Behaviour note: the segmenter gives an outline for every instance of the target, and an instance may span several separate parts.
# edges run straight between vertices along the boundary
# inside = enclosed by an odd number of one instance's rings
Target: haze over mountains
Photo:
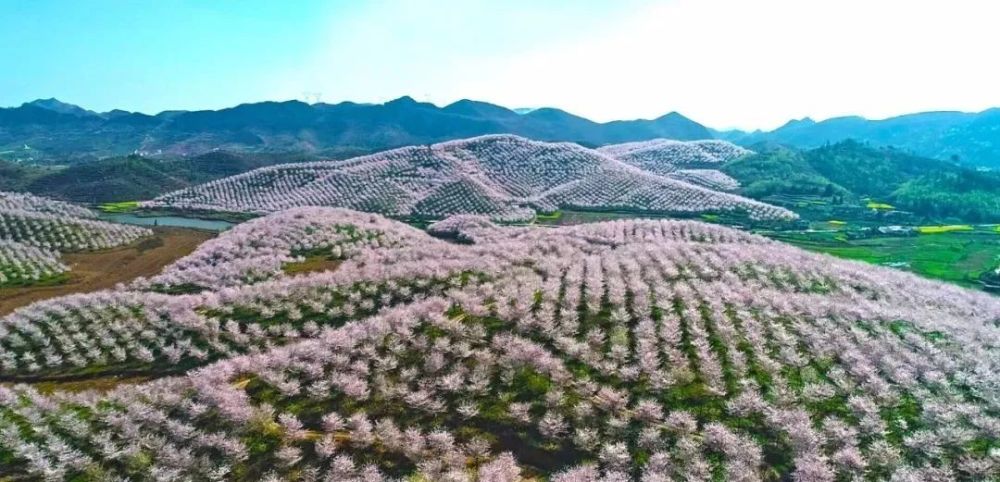
[[[352,102],[307,104],[297,101],[252,103],[215,111],[168,111],[153,115],[117,110],[99,113],[54,99],[36,100],[17,107],[0,109],[0,159],[63,164],[129,154],[137,152],[156,157],[182,157],[220,150],[311,154],[320,157],[342,158],[407,145],[427,144],[488,134],[510,133],[541,141],[571,141],[589,147],[661,138],[683,140],[719,138],[747,146],[767,141],[806,149],[851,138],[880,146],[892,146],[925,157],[957,161],[971,166],[1000,167],[1000,108],[977,113],[943,112],[916,113],[882,120],[869,120],[859,117],[843,117],[817,122],[810,119],[796,120],[770,132],[714,131],[674,111],[653,120],[635,120],[598,123],[554,108],[516,109],[465,99],[443,107],[403,97],[383,104],[361,104]]]

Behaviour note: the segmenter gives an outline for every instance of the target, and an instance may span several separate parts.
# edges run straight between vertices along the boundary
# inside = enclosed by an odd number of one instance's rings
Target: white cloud
[[[677,0],[610,10],[586,10],[584,1],[570,14],[556,8],[523,17],[532,20],[521,26],[512,13],[483,7],[420,9],[411,2],[395,15],[390,8],[375,9],[349,23],[348,32],[336,33],[309,75],[331,97],[378,101],[406,93],[441,103],[468,97],[511,106],[555,106],[598,120],[655,117],[673,109],[711,126],[774,127],[789,119],[807,116],[818,118],[852,114],[879,117],[936,109],[976,110],[1000,104],[1000,68],[993,52],[1000,43],[1000,30],[992,25],[1000,15],[1000,3],[988,1],[858,0]]]

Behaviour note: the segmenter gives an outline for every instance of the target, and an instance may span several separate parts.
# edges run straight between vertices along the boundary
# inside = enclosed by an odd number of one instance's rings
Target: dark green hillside
[[[837,217],[849,216],[851,210],[864,214],[872,202],[883,211],[897,210],[910,212],[921,218],[934,220],[955,219],[967,222],[1000,222],[1000,173],[974,170],[949,162],[924,158],[891,148],[879,148],[851,140],[803,151],[768,143],[761,143],[751,147],[758,153],[726,164],[722,169],[742,183],[744,195],[790,206],[810,217],[832,216]]]
[[[27,185],[39,178],[57,171],[57,169],[16,163],[0,159],[0,191],[23,191]]]
[[[1000,174],[993,172],[982,172],[963,170],[956,172],[938,172],[919,177],[902,184],[891,196],[899,204],[915,211],[940,216],[952,215],[962,219],[973,221],[993,222],[1000,218]]]
[[[425,144],[489,134],[511,133],[540,140],[579,142],[591,146],[652,139],[660,137],[683,140],[709,139],[713,136],[706,127],[675,112],[653,119],[598,123],[558,109],[544,108],[521,114],[497,105],[467,99],[442,107],[404,97],[382,104],[360,104],[349,102],[334,104],[308,104],[296,101],[251,103],[214,111],[169,111],[154,115],[121,111],[97,113],[52,99],[30,102],[18,107],[0,108],[0,152],[9,152],[8,158],[47,164],[69,164],[125,155],[135,152],[166,156],[191,156],[223,149],[244,152],[304,152],[325,156],[330,153],[350,155],[410,145]]]
[[[173,169],[171,163],[149,159],[138,156],[129,156],[74,165],[56,173],[38,179],[28,186],[29,191],[36,194],[79,202],[95,203],[149,198],[159,193],[182,188],[190,185],[190,173],[183,169]]]
[[[162,160],[134,155],[76,164],[59,170],[38,168],[22,167],[15,178],[20,181],[0,182],[0,189],[25,190],[39,195],[85,203],[99,203],[150,199],[160,194],[244,172],[264,166],[278,163],[314,160],[311,156],[294,154],[238,153],[223,151],[215,151],[188,158]],[[0,163],[0,174],[4,173],[4,165]],[[18,165],[10,165],[14,170]]]
[[[923,175],[947,172],[959,172],[963,168],[941,161],[919,157],[889,148],[874,148],[852,140],[842,142],[807,151],[803,154],[810,166],[829,180],[863,197],[883,198],[890,195],[904,183]]]
[[[831,181],[811,166],[802,151],[783,147],[764,144],[752,147],[758,153],[732,161],[724,166],[723,171],[742,182],[744,194],[756,198],[762,198],[773,195],[803,195],[827,197],[849,195],[847,190]]]

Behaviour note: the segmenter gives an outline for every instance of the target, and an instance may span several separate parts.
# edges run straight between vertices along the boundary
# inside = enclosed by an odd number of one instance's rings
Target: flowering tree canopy
[[[425,146],[412,146],[347,160],[271,166],[160,196],[145,205],[258,213],[267,213],[300,206],[333,206],[396,216],[442,218],[455,214],[475,214],[501,221],[529,220],[537,211],[551,211],[561,207],[593,207],[665,213],[737,212],[754,219],[793,219],[794,212],[721,191],[735,189],[735,181],[719,171],[697,170],[749,152],[720,140],[683,143],[668,141],[634,150],[591,150],[575,144],[538,142],[510,135],[491,135]],[[654,152],[660,153],[654,162],[639,162],[636,157]]]
[[[157,379],[104,392],[42,394],[29,384],[0,385],[0,457],[3,473],[16,479],[309,480],[603,481],[718,480],[996,480],[1000,433],[1000,299],[891,270],[810,253],[745,232],[691,221],[631,220],[552,228],[499,226],[469,218],[452,220],[441,229],[466,234],[467,244],[450,243],[376,215],[329,208],[298,208],[257,219],[207,245],[161,275],[202,282],[200,292],[174,294],[152,282],[36,303],[0,319],[0,381],[19,382],[127,373]],[[279,274],[241,282],[229,274],[259,265],[265,272],[277,258],[302,249],[339,250],[344,253],[335,271],[293,276]],[[225,265],[245,262],[238,271],[226,271]]]
[[[16,284],[27,284],[51,278],[68,270],[67,266],[59,261],[59,251],[84,251],[110,248],[130,243],[153,233],[148,229],[93,220],[95,213],[80,206],[26,194],[0,192],[0,286]]]

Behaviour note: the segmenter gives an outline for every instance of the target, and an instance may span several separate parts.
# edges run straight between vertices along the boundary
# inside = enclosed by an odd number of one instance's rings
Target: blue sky
[[[971,0],[762,0],[474,1],[440,0],[359,1],[7,0],[0,3],[0,106],[12,106],[37,98],[54,97],[100,111],[118,108],[152,113],[167,109],[218,108],[262,100],[306,99],[305,93],[320,93],[323,101],[382,102],[405,94],[441,105],[468,97],[514,107],[556,106],[598,120],[649,118],[674,110],[714,127],[772,128],[791,118],[856,114],[879,117],[924,110],[979,110],[1000,104],[1000,66],[993,60],[1000,33],[992,24],[1000,15],[995,2]]]

